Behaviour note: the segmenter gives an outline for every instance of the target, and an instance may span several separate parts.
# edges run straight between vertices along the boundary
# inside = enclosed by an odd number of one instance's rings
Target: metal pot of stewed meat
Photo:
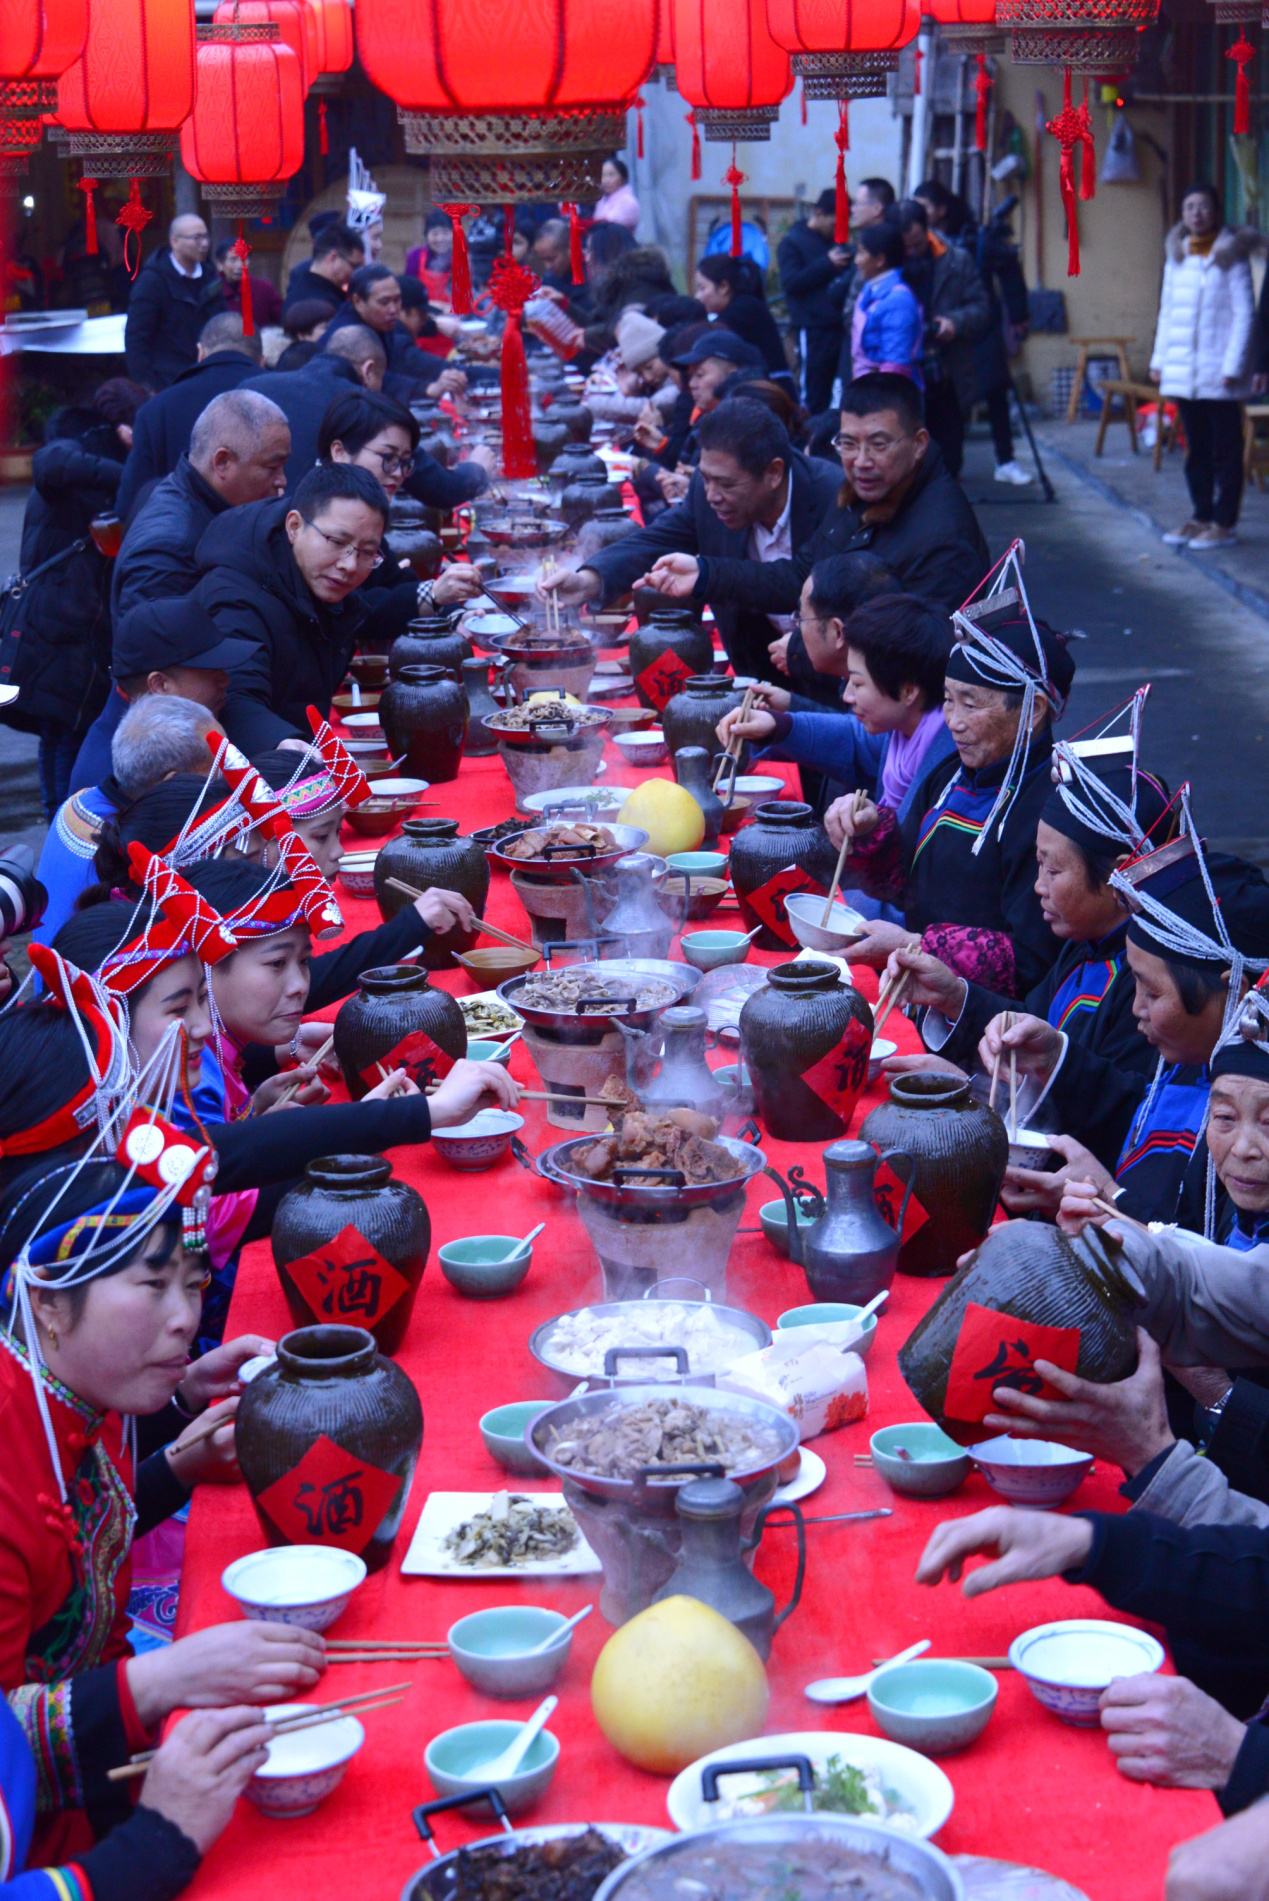
[[[512,1829],[497,1789],[435,1800],[419,1805],[413,1812],[414,1824],[435,1859],[409,1878],[402,1892],[401,1901],[592,1901],[604,1879],[621,1863],[652,1845],[672,1840],[668,1830],[627,1823],[560,1823]],[[441,1811],[478,1802],[487,1798],[505,1832],[474,1841],[443,1855],[434,1842],[430,1817]]]

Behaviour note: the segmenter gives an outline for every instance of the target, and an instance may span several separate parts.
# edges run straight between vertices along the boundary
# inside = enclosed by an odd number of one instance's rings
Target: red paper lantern
[[[558,202],[598,197],[598,166],[625,141],[626,108],[656,60],[659,0],[511,0],[487,0],[476,8],[467,0],[359,0],[355,16],[358,50],[369,79],[399,104],[408,150],[431,157],[433,198],[479,201],[537,198]]]
[[[266,25],[218,24],[198,28],[196,104],[181,131],[181,155],[188,172],[201,182],[203,198],[215,212],[230,218],[269,217],[288,180],[302,164],[304,147],[304,98],[299,61],[272,23]]]
[[[303,88],[306,94],[319,73],[319,36],[316,14],[305,0],[222,0],[213,13],[213,21],[218,24],[261,24],[272,22],[278,26],[282,42],[290,47],[299,61]]]
[[[89,28],[82,55],[59,79],[55,138],[97,176],[163,176],[170,169],[179,129],[193,107],[195,84],[195,34],[193,5],[186,0],[89,0]]]
[[[0,0],[0,112],[7,117],[39,118],[42,114],[56,110],[58,78],[82,53],[88,28],[88,0]]]
[[[915,37],[920,26],[917,0],[767,0],[768,25],[774,39],[791,54],[792,71],[803,79],[806,97],[844,99],[883,95],[886,90],[888,74],[897,69],[899,51]]]
[[[354,54],[354,33],[352,9],[347,0],[300,0],[313,14],[316,24],[318,49],[317,70],[319,74],[336,74],[346,72],[351,66]]]
[[[672,0],[677,88],[693,110],[706,140],[768,139],[781,102],[792,88],[789,54],[771,37],[767,25],[765,0]]]
[[[935,21],[940,29],[940,39],[949,52],[959,55],[1001,56],[1008,51],[1008,38],[996,25],[996,0],[923,0],[922,11]]]
[[[1010,30],[1012,60],[1019,64],[1047,64],[1089,73],[1133,66],[1137,57],[1140,32],[1158,19],[1159,0],[997,0],[997,26]]]

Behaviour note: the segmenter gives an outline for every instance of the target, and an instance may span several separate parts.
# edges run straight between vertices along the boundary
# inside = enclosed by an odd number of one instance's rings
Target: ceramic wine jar
[[[384,690],[378,710],[392,760],[402,758],[401,774],[436,784],[457,778],[469,713],[466,692],[444,667],[432,665],[408,665]]]
[[[408,623],[406,630],[395,638],[389,657],[389,672],[392,679],[400,679],[405,667],[420,665],[440,667],[454,680],[462,681],[462,664],[473,656],[472,644],[443,613],[419,618]]]
[[[787,962],[768,969],[766,984],[747,999],[740,1013],[741,1060],[749,1072],[758,1116],[772,1136],[785,1141],[827,1141],[845,1134],[855,1105],[865,1083],[873,1030],[873,1013],[861,994],[843,981],[835,963]]]
[[[434,818],[405,820],[398,835],[387,842],[375,856],[374,893],[385,922],[413,901],[387,883],[394,878],[421,892],[433,886],[463,894],[478,914],[483,912],[491,877],[487,855],[475,839],[460,835],[457,819]],[[455,955],[474,948],[479,933],[453,929],[446,933],[431,932],[420,954],[420,962],[429,971],[456,968]]]
[[[980,1242],[990,1229],[1008,1160],[1008,1135],[1001,1117],[971,1094],[968,1082],[947,1074],[919,1072],[889,1079],[889,1101],[871,1111],[860,1128],[860,1137],[881,1150],[901,1147],[915,1158],[916,1168],[907,1223],[898,1263],[900,1271],[923,1276],[951,1275],[959,1257]]]
[[[235,1421],[235,1446],[241,1471],[269,1545],[322,1544],[353,1551],[375,1572],[387,1563],[401,1522],[422,1443],[423,1415],[417,1392],[405,1373],[377,1350],[372,1335],[361,1327],[319,1324],[288,1333],[279,1341],[275,1363],[261,1371],[243,1391]]]
[[[729,855],[730,872],[746,928],[762,927],[756,947],[767,950],[796,949],[796,940],[786,918],[782,900],[788,889],[819,887],[827,891],[835,868],[836,854],[820,824],[814,819],[809,804],[787,799],[770,801],[757,806],[751,820],[733,837]],[[790,882],[784,877],[790,866],[804,875]]]
[[[277,1206],[271,1234],[273,1257],[294,1323],[300,1327],[327,1322],[356,1324],[370,1330],[381,1353],[392,1356],[403,1342],[428,1256],[431,1234],[428,1211],[417,1191],[394,1177],[390,1163],[378,1155],[334,1155],[309,1162],[303,1181],[287,1191]]]
[[[673,767],[677,783],[690,793],[702,811],[705,823],[702,845],[707,847],[716,843],[721,833],[725,807],[712,788],[712,763],[709,755],[703,747],[690,746],[682,748],[674,754]]]
[[[687,679],[662,708],[661,725],[671,753],[692,745],[703,746],[712,760],[724,749],[717,737],[716,727],[728,711],[740,706],[744,692],[727,676],[704,673]]]
[[[629,635],[628,654],[637,695],[641,704],[660,713],[688,679],[712,677],[713,647],[711,636],[691,610],[664,606],[656,609]],[[712,756],[718,745],[715,738],[709,749]]]
[[[358,1101],[382,1079],[380,1068],[387,1072],[402,1065],[421,1089],[437,1082],[466,1051],[466,1024],[456,999],[430,985],[428,971],[413,963],[370,969],[361,974],[358,990],[341,1005],[334,1026],[334,1048],[349,1094]]]

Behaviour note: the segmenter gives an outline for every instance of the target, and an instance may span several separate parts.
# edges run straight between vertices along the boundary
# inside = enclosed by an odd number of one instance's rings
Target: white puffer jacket
[[[1161,373],[1161,394],[1171,398],[1245,400],[1249,395],[1255,348],[1255,305],[1249,257],[1266,242],[1263,235],[1251,227],[1222,228],[1207,256],[1189,254],[1184,227],[1179,223],[1168,233],[1159,317],[1150,368]]]

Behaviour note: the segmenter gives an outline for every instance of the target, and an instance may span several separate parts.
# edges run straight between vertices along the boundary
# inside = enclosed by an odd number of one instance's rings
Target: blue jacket
[[[860,353],[869,365],[888,368],[900,365],[923,387],[921,367],[923,319],[920,303],[898,271],[890,271],[864,284],[856,301],[854,322],[863,315],[862,329],[857,339],[852,335],[852,363],[856,366]]]
[[[94,863],[98,834],[102,823],[116,815],[117,806],[97,780],[91,780],[60,806],[46,835],[36,874],[48,893],[48,906],[34,939],[43,944],[49,944],[71,914],[81,896],[97,879]],[[105,767],[100,777],[104,779],[110,770],[109,743],[105,747]],[[126,703],[116,691],[110,695],[126,711]]]
[[[788,760],[819,772],[848,791],[861,787],[875,797],[880,788],[885,761],[892,735],[869,735],[853,713],[792,712],[790,732],[772,745],[764,756]],[[952,737],[945,725],[935,732],[895,816],[902,822],[919,784],[933,767],[956,751]]]

